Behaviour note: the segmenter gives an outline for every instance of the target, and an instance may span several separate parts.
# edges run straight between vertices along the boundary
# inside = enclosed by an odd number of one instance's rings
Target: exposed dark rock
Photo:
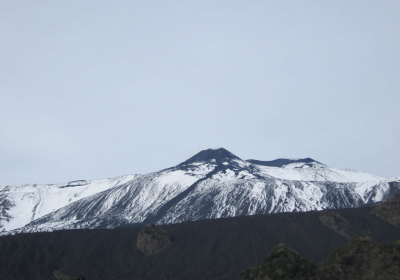
[[[198,153],[184,162],[183,162],[179,165],[184,165],[191,164],[197,162],[206,162],[215,161],[215,163],[220,164],[227,160],[229,161],[232,160],[237,159],[235,160],[240,160],[240,158],[223,148],[218,148],[220,149],[210,149],[204,150]]]
[[[374,208],[374,209],[370,212],[375,214],[383,219],[388,222],[398,227],[400,227],[400,194],[394,197],[387,200],[383,203]]]
[[[62,272],[60,271],[62,270],[55,270],[53,273],[53,275],[56,279],[61,280],[85,280],[87,279],[83,276],[71,277],[66,275]]]
[[[66,275],[65,274],[60,271],[62,270],[55,270],[53,273],[54,277],[59,280],[71,280],[71,277]]]
[[[171,244],[170,237],[166,230],[161,226],[157,226],[153,224],[150,224],[146,226],[139,232],[137,240],[137,248],[141,251],[147,256],[153,255]]]
[[[2,220],[9,221],[10,217],[11,218],[13,217],[7,213],[9,212],[6,211],[10,210],[10,207],[14,206],[14,204],[6,198],[2,200],[1,201],[1,197],[0,200],[0,228],[3,227]]]
[[[65,188],[72,187],[81,186],[89,184],[89,182],[85,180],[75,180],[77,181],[72,181],[67,184],[67,185],[61,186],[58,188]]]
[[[277,244],[272,250],[268,256],[266,257],[261,265],[247,270],[240,275],[240,280],[306,280],[314,278],[316,274],[317,267],[311,262],[302,257],[298,252],[288,247],[284,244]]]
[[[320,215],[319,214],[319,218],[321,221],[325,226],[339,234],[348,239],[352,238],[347,234],[346,230],[350,227],[350,222],[343,217],[343,216],[338,213],[333,212],[329,211],[322,211]]]
[[[284,159],[280,158],[282,159],[278,159],[270,161],[263,161],[251,159],[245,161],[258,165],[274,167],[282,167],[289,164],[296,163],[303,163],[307,164],[314,163],[314,162],[319,164],[323,165],[323,164],[319,162],[312,159],[312,158],[297,159],[291,160],[293,159]]]

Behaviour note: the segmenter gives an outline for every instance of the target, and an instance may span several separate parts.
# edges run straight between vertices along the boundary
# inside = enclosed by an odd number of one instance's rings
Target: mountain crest
[[[186,165],[201,162],[213,162],[217,164],[221,164],[227,161],[238,160],[242,161],[241,159],[233,154],[227,150],[223,148],[218,148],[220,149],[209,149],[201,151],[195,155],[184,162],[183,162],[179,165]]]
[[[327,166],[311,158],[295,159],[291,159],[281,158],[276,160],[268,161],[262,161],[251,159],[245,161],[258,165],[274,167],[281,167],[281,168],[287,165],[296,163],[299,164],[304,164],[308,166],[310,166],[313,164],[317,164],[323,166]]]

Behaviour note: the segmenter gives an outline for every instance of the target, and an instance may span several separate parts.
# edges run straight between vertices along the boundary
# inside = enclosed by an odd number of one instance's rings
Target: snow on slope
[[[286,165],[281,168],[277,167],[259,166],[258,164],[257,166],[263,174],[269,175],[276,178],[288,180],[309,181],[323,181],[346,182],[357,182],[378,181],[385,180],[386,178],[371,174],[363,172],[346,169],[339,169],[328,167],[324,165],[317,163],[309,164],[311,163],[294,163],[292,164]]]
[[[77,200],[34,220],[24,227],[2,234],[12,234],[20,232],[52,231],[62,229],[85,228],[111,228],[130,225],[140,225],[150,223],[176,223],[185,221],[267,213],[319,210],[330,208],[359,207],[365,204],[384,200],[400,192],[400,179],[390,180],[374,175],[356,171],[332,168],[311,159],[283,160],[274,161],[275,165],[285,163],[278,167],[255,164],[243,160],[223,149],[213,150],[209,149],[201,152],[175,167],[134,178],[116,186],[86,197],[81,196]]]
[[[284,212],[297,212],[330,209],[360,207],[365,204],[381,201],[400,191],[400,182],[398,181],[348,183],[310,181],[309,182],[269,179],[238,180],[233,183],[210,179],[201,183],[195,190],[168,211],[157,223],[164,224],[175,223],[194,220],[260,214]]]
[[[0,231],[6,231],[21,227],[32,221],[82,198],[87,197],[125,183],[139,176],[140,175],[126,175],[114,178],[101,180],[87,181],[83,180],[71,182],[66,184],[29,184],[17,186],[10,186],[0,187]]]
[[[244,161],[224,149],[203,151],[175,167],[138,177],[121,185],[79,200],[33,221],[26,226],[10,233],[45,231],[79,228],[112,228],[120,226],[154,223],[175,223],[193,220],[268,213],[319,210],[330,208],[359,207],[367,203],[380,201],[400,192],[400,180],[388,180],[381,177],[361,172],[331,168],[310,159],[304,162],[300,160],[280,167],[261,166]]]
[[[159,173],[154,173],[142,176],[125,184],[109,190],[81,200],[71,204],[56,211],[51,214],[52,220],[69,220],[74,221],[89,218],[97,217],[103,214],[117,214],[120,219],[127,219],[135,223],[139,223],[143,221],[146,216],[155,214],[154,211],[162,206],[165,202],[170,200],[189,187],[206,173],[207,169],[203,166],[199,169],[193,170],[189,173],[178,170],[174,172],[163,171]],[[47,217],[45,216],[40,221],[46,221]]]

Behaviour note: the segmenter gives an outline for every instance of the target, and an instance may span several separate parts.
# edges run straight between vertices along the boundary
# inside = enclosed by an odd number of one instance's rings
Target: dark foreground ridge
[[[374,208],[372,212],[386,221],[398,227],[400,227],[400,194],[387,200],[383,203]]]
[[[56,279],[54,272],[71,277],[82,275],[88,280],[103,279],[149,279],[171,279],[175,280],[191,279],[196,280],[237,279],[245,269],[259,265],[276,244],[284,243],[310,261],[319,266],[324,262],[331,250],[348,242],[348,237],[368,236],[375,242],[383,244],[400,240],[400,229],[371,213],[371,208],[351,209],[331,210],[341,216],[323,214],[326,225],[320,219],[321,212],[293,213],[284,213],[199,221],[163,226],[170,237],[171,244],[154,254],[147,256],[137,248],[138,233],[144,228],[118,228],[110,230],[67,230],[49,233],[32,233],[0,237],[0,279]]]
[[[284,244],[279,244],[267,255],[262,264],[256,267],[245,270],[240,276],[240,280],[267,280],[271,279],[278,280],[338,280],[354,279],[375,280],[395,280],[400,279],[400,241],[383,245],[377,244],[371,241],[370,237],[356,237],[348,243],[333,250],[320,268],[318,268],[311,262],[302,257],[298,252],[288,247]]]
[[[306,280],[316,279],[315,278],[317,271],[317,267],[311,262],[302,257],[298,252],[290,248],[284,244],[277,244],[266,257],[261,265],[253,268],[247,269],[241,274],[239,279],[242,280],[275,279]]]

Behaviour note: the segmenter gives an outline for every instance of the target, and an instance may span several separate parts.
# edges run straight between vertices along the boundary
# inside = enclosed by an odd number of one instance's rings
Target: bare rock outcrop
[[[400,194],[399,194],[394,197],[387,200],[385,202],[378,206],[374,208],[372,212],[386,221],[392,224],[397,227],[400,227]]]
[[[81,276],[73,277],[73,278],[64,274],[64,273],[60,271],[62,270],[55,270],[53,273],[53,275],[56,279],[61,280],[85,280],[87,279],[83,276]]]
[[[350,222],[343,217],[343,216],[338,213],[333,212],[324,210],[326,211],[322,211],[320,215],[319,214],[319,218],[324,225],[342,236],[348,239],[352,239],[351,238],[346,231],[350,226]]]
[[[245,270],[240,276],[239,280],[279,280],[306,280],[315,279],[317,268],[314,264],[303,257],[296,251],[283,244],[277,244],[272,250],[260,266],[255,267]]]
[[[171,244],[170,237],[167,231],[161,226],[157,226],[153,224],[146,225],[139,233],[137,240],[137,248],[141,251],[147,256],[153,255],[157,253]]]

